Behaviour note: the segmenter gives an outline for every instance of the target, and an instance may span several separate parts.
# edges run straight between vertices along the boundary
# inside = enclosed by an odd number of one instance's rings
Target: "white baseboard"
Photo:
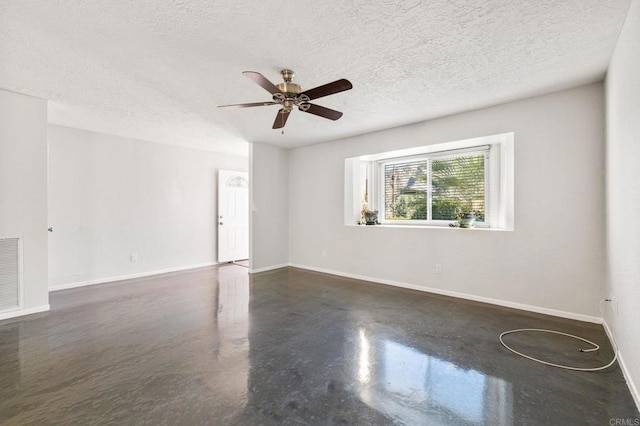
[[[292,265],[286,263],[284,264],[274,265],[266,267],[261,268],[249,269],[249,274],[264,272],[287,267]]]
[[[606,320],[603,320],[603,326],[605,331],[612,345],[617,352],[618,363],[625,379],[628,387],[636,405],[640,412],[640,393],[638,388],[635,384],[629,372],[625,362],[623,354],[620,352],[612,332]]]
[[[94,280],[83,281],[65,284],[49,287],[49,292],[51,292],[68,289],[112,282],[145,277],[157,275],[166,273],[175,272],[204,267],[217,265],[217,262],[210,262],[206,263],[200,264],[150,271],[141,273],[103,278]]]
[[[49,311],[51,305],[47,304],[31,308],[19,309],[14,310],[0,313],[0,320],[3,320],[16,317],[37,313]]]
[[[599,324],[603,322],[602,318],[580,314],[534,306],[530,305],[479,296],[459,292],[451,291],[430,287],[421,286],[389,280],[331,270],[292,263],[288,266],[339,276],[399,287],[431,293],[485,303],[548,315]]]

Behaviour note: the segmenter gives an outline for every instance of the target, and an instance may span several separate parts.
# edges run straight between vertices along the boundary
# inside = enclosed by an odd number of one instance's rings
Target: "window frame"
[[[437,226],[448,227],[456,219],[440,220],[432,220],[432,202],[433,198],[432,183],[432,161],[438,159],[448,159],[476,154],[484,156],[484,190],[485,220],[475,223],[475,227],[490,227],[491,221],[490,213],[491,209],[490,203],[491,195],[490,179],[491,157],[491,144],[482,144],[475,146],[457,149],[449,149],[409,156],[391,157],[369,162],[367,166],[370,186],[367,190],[369,195],[376,194],[369,201],[369,207],[379,211],[378,220],[383,225]],[[385,218],[385,166],[389,165],[422,161],[427,161],[427,219],[418,219],[394,220]]]
[[[514,194],[515,190],[514,171],[514,132],[508,132],[460,140],[441,142],[434,142],[430,144],[360,155],[356,157],[345,158],[344,215],[344,225],[349,226],[357,226],[361,224],[362,213],[363,209],[385,211],[379,200],[384,199],[381,195],[384,185],[384,176],[376,165],[381,162],[401,162],[414,158],[438,157],[441,152],[447,158],[453,153],[477,152],[485,147],[489,148],[488,168],[485,162],[485,183],[489,188],[488,193],[485,188],[485,199],[488,195],[488,202],[485,206],[486,222],[477,222],[476,230],[514,231]],[[431,221],[427,223],[423,220],[386,220],[380,215],[380,227],[397,228],[417,228],[458,229],[448,227],[454,220]],[[367,193],[367,199],[362,198]]]

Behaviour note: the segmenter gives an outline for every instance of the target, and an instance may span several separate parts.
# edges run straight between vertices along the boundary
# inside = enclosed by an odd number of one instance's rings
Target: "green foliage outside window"
[[[485,221],[485,163],[483,154],[468,155],[410,162],[385,166],[385,220],[428,220],[427,208],[429,192],[427,170],[431,169],[431,216],[433,220],[456,220],[462,213],[475,212],[478,221]]]

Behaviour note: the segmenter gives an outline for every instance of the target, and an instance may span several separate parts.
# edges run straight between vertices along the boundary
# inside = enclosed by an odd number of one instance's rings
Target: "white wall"
[[[289,199],[288,150],[257,143],[253,143],[250,147],[250,203],[251,207],[250,226],[250,272],[257,272],[287,265],[289,261],[288,238],[289,221],[288,212]]]
[[[623,361],[631,389],[640,407],[640,333],[638,329],[640,322],[640,223],[637,219],[640,215],[640,25],[640,0],[633,0],[606,77],[607,101],[607,246],[608,272],[606,294],[614,296],[618,309],[617,314],[610,308],[605,311],[605,319],[619,347],[619,354]]]
[[[602,83],[407,126],[292,150],[289,155],[290,201],[290,262],[294,265],[387,281],[498,302],[581,319],[599,321],[598,304],[603,295],[604,237],[604,96]],[[515,132],[515,232],[454,229],[407,229],[376,226],[347,226],[343,225],[344,159],[360,155],[508,132]],[[435,264],[443,264],[443,275],[435,274]],[[328,256],[321,257],[324,248]]]
[[[0,90],[0,237],[21,237],[23,241],[23,309],[19,314],[44,310],[48,309],[47,270],[47,170],[47,105],[45,100]],[[8,314],[0,317],[14,316]]]
[[[61,287],[171,269],[215,263],[217,258],[217,169],[247,171],[248,159],[244,158],[107,135],[53,125],[49,125],[50,164],[49,185],[49,223],[54,227],[49,246],[50,287]],[[131,253],[138,254],[137,263],[130,262]]]

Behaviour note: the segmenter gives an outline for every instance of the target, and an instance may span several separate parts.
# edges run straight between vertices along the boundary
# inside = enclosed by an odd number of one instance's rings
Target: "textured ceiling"
[[[172,144],[239,154],[246,153],[247,141],[290,147],[305,145],[396,126],[596,81],[603,78],[631,0],[533,0],[331,1],[108,0],[0,0],[0,88],[50,99],[50,123]],[[343,77],[352,81],[354,89],[314,101],[321,105],[345,112],[343,117],[335,122],[294,110],[283,132],[271,129],[278,106],[231,110],[216,109],[217,104],[270,101],[270,94],[240,74],[245,70],[259,71],[276,84],[280,80],[279,70],[286,67],[296,71],[295,81],[308,89]]]

